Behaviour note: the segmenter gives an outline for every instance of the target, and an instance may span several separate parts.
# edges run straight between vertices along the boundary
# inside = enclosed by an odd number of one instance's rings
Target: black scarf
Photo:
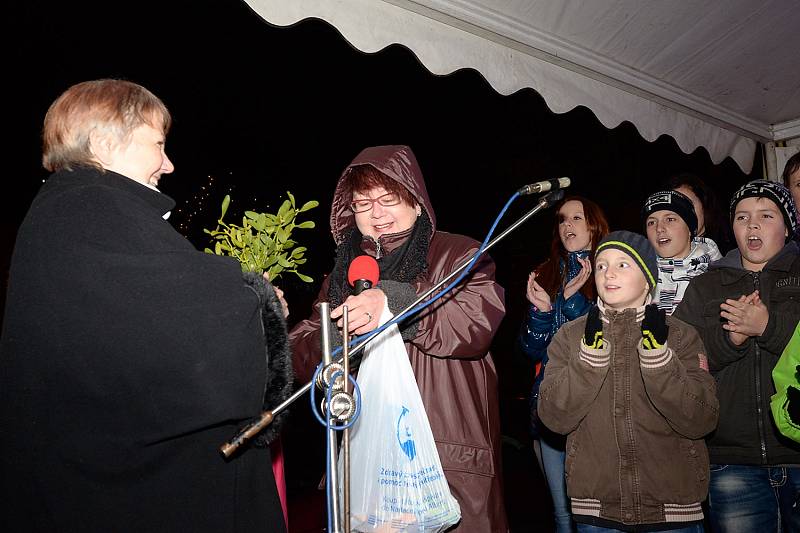
[[[402,245],[390,253],[377,260],[380,271],[379,280],[390,280],[408,283],[412,282],[427,269],[427,255],[432,233],[432,224],[424,209],[416,221],[410,235]],[[329,276],[328,299],[332,308],[339,307],[353,291],[347,280],[347,272],[354,257],[365,254],[361,246],[364,237],[357,227],[353,227],[352,231],[336,249],[336,259],[334,267]]]

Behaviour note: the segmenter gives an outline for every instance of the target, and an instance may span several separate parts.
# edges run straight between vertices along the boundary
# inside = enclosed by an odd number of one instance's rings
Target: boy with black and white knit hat
[[[654,301],[660,309],[671,315],[680,302],[691,279],[705,272],[710,264],[722,257],[716,244],[710,239],[696,236],[698,222],[691,200],[679,191],[666,190],[653,193],[646,199],[642,211],[642,217],[648,239],[658,254],[658,280]]]
[[[567,491],[579,532],[585,526],[594,526],[599,531],[702,531],[702,505],[708,490],[709,467],[704,436],[715,429],[719,412],[714,381],[704,364],[706,351],[695,329],[649,303],[657,274],[656,253],[646,237],[627,231],[615,231],[606,236],[595,249],[594,276],[598,294],[597,303],[585,316],[564,324],[548,346],[549,363],[540,389],[538,410],[541,420],[553,431],[567,435]]]
[[[730,205],[730,215],[731,223],[733,224],[737,206],[740,201],[746,198],[765,198],[770,200],[779,208],[788,232],[786,241],[790,240],[792,235],[796,232],[798,224],[796,206],[790,191],[784,186],[778,183],[765,180],[755,180],[744,185],[733,195]]]
[[[791,238],[798,223],[791,193],[780,183],[758,180],[744,185],[734,194],[730,204],[730,216],[737,247],[711,266],[707,272],[691,281],[674,316],[695,326],[708,350],[709,367],[716,380],[720,409],[719,425],[708,443],[712,466],[709,493],[710,522],[714,531],[800,531],[800,506],[796,505],[800,487],[800,444],[783,437],[771,416],[770,398],[777,392],[771,374],[800,320],[800,258],[797,245]]]

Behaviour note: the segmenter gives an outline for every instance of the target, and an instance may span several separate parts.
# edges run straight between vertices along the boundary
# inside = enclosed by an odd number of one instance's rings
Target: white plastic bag
[[[451,493],[443,471],[430,427],[402,338],[395,324],[372,340],[366,348],[357,379],[362,398],[361,413],[350,433],[351,493],[350,510],[352,530],[365,532],[436,532],[444,530],[460,521],[460,506]],[[384,324],[392,318],[391,312],[385,307],[379,323]],[[339,459],[339,474],[342,481],[342,463]]]

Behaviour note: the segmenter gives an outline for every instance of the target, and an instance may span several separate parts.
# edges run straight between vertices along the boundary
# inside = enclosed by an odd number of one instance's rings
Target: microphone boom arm
[[[236,436],[219,448],[224,457],[229,457],[243,443],[271,423],[275,416],[287,408],[309,390],[314,384],[314,380],[311,380],[296,391],[288,398],[271,410],[263,412],[259,420],[248,425],[239,431]],[[535,214],[560,200],[564,195],[563,190],[554,190],[540,198],[535,206],[488,243],[483,250],[483,254]],[[471,263],[474,257],[470,257],[444,278],[437,283],[399,313],[398,316],[407,312],[423,301],[458,274]],[[373,331],[348,352],[348,357],[362,350],[381,331]],[[342,356],[335,361],[341,364],[343,360]]]

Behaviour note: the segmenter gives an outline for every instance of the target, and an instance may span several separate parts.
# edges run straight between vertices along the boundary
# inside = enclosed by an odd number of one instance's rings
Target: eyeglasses
[[[373,206],[375,202],[379,203],[382,206],[393,206],[400,203],[401,199],[399,194],[393,192],[385,194],[373,199],[369,198],[362,198],[354,200],[350,203],[351,210],[355,213],[359,213],[369,211]]]

